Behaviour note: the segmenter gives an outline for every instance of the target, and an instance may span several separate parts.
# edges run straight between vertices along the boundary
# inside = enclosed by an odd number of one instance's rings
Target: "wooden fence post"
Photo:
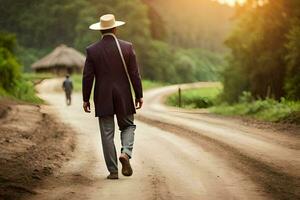
[[[181,107],[182,107],[182,102],[181,89],[179,85],[178,92],[178,106]]]

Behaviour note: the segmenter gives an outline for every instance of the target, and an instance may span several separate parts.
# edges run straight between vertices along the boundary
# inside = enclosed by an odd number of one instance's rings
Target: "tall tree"
[[[13,2],[9,0],[0,0],[0,30],[16,33],[19,43],[23,46],[34,48],[52,48],[61,43],[72,44],[76,35],[74,30],[77,23],[78,15],[78,11],[84,6],[85,2],[84,0],[54,0],[50,1],[46,0],[14,0]]]
[[[288,41],[286,45],[287,51],[286,59],[287,67],[287,74],[286,78],[285,87],[287,93],[287,97],[291,99],[298,100],[300,100],[300,1],[296,0],[291,0],[289,6],[290,7],[289,12],[291,16],[290,19],[290,24],[291,28],[288,32],[287,37]]]
[[[273,97],[277,99],[285,95],[284,84],[287,67],[285,58],[288,52],[286,46],[288,41],[287,34],[291,27],[291,21],[295,16],[291,9],[299,8],[299,5],[292,5],[292,0],[279,0],[277,1],[270,1],[262,6],[253,7],[252,4],[248,4],[242,15],[238,17],[238,24],[233,32],[226,42],[227,46],[231,49],[231,54],[228,59],[228,66],[224,73],[224,96],[227,101],[236,101],[244,90],[250,91],[255,97],[260,98]]]

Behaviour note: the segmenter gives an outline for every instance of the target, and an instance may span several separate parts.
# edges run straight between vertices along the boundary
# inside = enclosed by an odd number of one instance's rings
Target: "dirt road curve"
[[[73,128],[77,147],[73,157],[60,171],[56,173],[54,178],[50,178],[37,190],[38,194],[28,199],[44,200],[85,199],[89,200],[122,199],[140,200],[171,199],[205,200],[228,199],[299,199],[299,169],[300,163],[299,156],[299,137],[253,128],[243,125],[237,120],[228,120],[205,114],[197,114],[163,106],[161,102],[163,95],[176,90],[177,86],[172,86],[147,92],[145,96],[145,106],[143,110],[139,111],[134,152],[132,163],[134,170],[134,175],[129,178],[122,177],[116,181],[105,180],[107,173],[102,154],[99,128],[94,114],[86,114],[82,112],[81,103],[81,97],[78,93],[73,96],[73,104],[69,107],[65,106],[63,93],[52,92],[54,87],[60,86],[60,80],[49,80],[40,85],[41,96],[51,104],[43,108],[48,112],[52,112],[64,122],[70,124]],[[195,86],[205,86],[212,83],[200,83]],[[115,138],[119,150],[119,134]]]

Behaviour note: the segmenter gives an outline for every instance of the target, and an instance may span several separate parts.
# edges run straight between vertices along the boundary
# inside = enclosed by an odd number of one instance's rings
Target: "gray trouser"
[[[117,155],[115,146],[114,141],[114,133],[115,129],[114,116],[107,116],[105,117],[100,117],[98,118],[99,122],[101,135],[102,145],[104,156],[107,168],[109,172],[114,173],[118,171]],[[133,115],[123,116],[118,116],[117,114],[117,120],[119,129],[121,132],[121,146],[122,144],[121,152],[126,154],[131,158],[134,140],[134,132],[136,128]]]

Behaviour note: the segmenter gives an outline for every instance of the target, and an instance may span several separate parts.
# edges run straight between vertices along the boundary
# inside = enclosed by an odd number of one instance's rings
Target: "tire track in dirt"
[[[171,132],[179,136],[188,138],[192,141],[201,146],[205,146],[205,148],[210,150],[215,153],[218,157],[228,158],[230,160],[233,167],[247,175],[250,179],[257,183],[262,187],[263,191],[272,197],[272,199],[300,199],[300,181],[299,177],[293,176],[277,169],[257,159],[250,156],[245,152],[243,152],[219,140],[214,139],[208,136],[202,134],[193,130],[188,129],[179,125],[170,124],[142,116],[143,115],[138,115],[137,119],[152,126],[159,128],[163,130]]]

